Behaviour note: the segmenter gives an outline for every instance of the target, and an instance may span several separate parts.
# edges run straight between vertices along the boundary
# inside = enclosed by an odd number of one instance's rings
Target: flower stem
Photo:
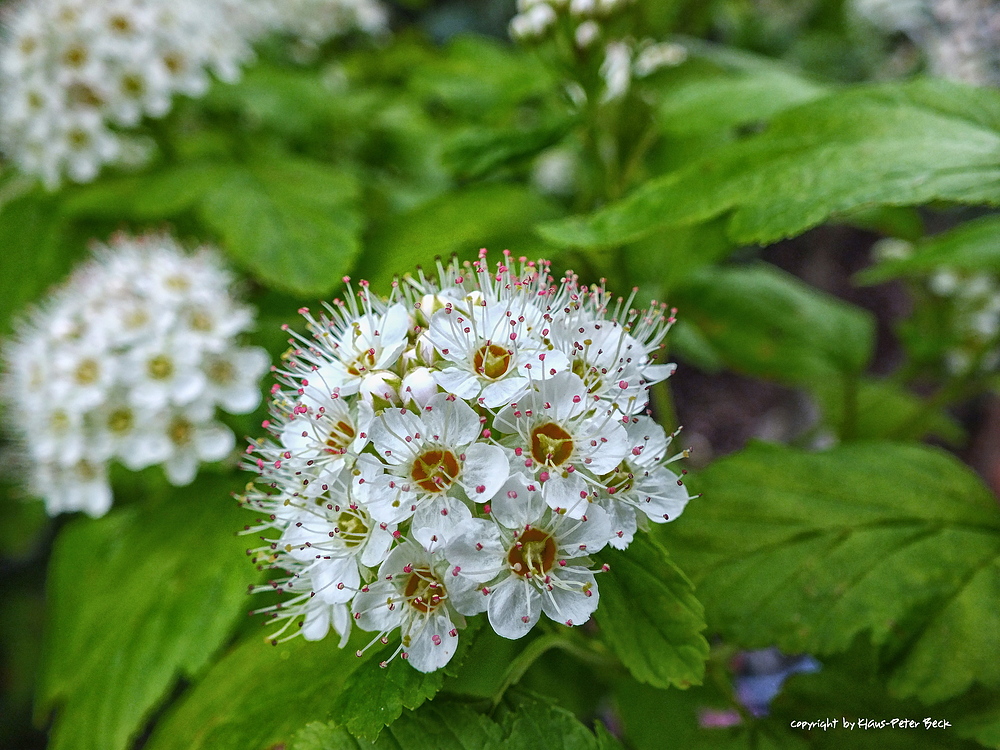
[[[508,689],[518,682],[535,662],[545,653],[554,648],[559,648],[587,663],[605,668],[618,666],[618,661],[606,654],[568,639],[564,634],[555,632],[542,635],[531,642],[511,663],[500,686],[494,694],[492,704],[494,709],[498,706]]]

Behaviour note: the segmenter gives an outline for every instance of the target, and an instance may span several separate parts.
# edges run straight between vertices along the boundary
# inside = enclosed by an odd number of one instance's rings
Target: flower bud
[[[425,367],[418,367],[410,372],[403,378],[400,391],[405,406],[411,401],[422,409],[439,390],[430,370]]]
[[[360,385],[359,394],[364,401],[372,405],[376,412],[392,406],[400,404],[399,391],[401,380],[398,375],[388,371],[380,371],[372,373],[364,378]]]

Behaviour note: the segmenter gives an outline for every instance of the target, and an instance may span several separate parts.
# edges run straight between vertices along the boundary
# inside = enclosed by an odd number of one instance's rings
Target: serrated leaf
[[[500,727],[488,718],[461,704],[445,702],[435,702],[413,712],[408,711],[401,719],[388,728],[378,741],[358,739],[345,730],[332,725],[314,724],[303,728],[292,740],[289,750],[351,750],[368,747],[410,750],[499,750],[503,747]]]
[[[872,314],[822,292],[771,266],[760,264],[742,267],[715,267],[698,270],[675,289],[671,300],[678,308],[680,318],[698,329],[697,342],[708,345],[720,361],[739,372],[798,385],[809,385],[841,373],[859,372],[866,365],[874,345],[875,327]]]
[[[787,652],[833,653],[846,649],[856,635],[867,633],[873,643],[898,647],[889,687],[897,694],[931,702],[950,698],[977,683],[1000,687],[1000,664],[981,655],[1000,651],[1000,610],[993,604],[1000,593],[1000,511],[995,498],[969,469],[943,452],[928,447],[880,442],[847,443],[825,453],[808,453],[790,448],[758,444],[711,465],[699,475],[696,487],[705,495],[688,506],[682,522],[658,532],[695,580],[711,626],[745,648],[778,645]],[[908,634],[904,643],[896,643],[900,632]]]
[[[857,279],[866,284],[874,284],[902,276],[913,276],[926,275],[944,267],[967,272],[1000,273],[1000,215],[991,215],[967,222],[953,229],[926,239],[915,246],[914,251],[909,257],[887,260],[859,274]]]
[[[1000,93],[928,80],[901,85],[864,86],[844,91],[778,114],[763,133],[726,146],[679,170],[648,182],[630,195],[592,215],[541,225],[542,236],[561,246],[598,247],[625,244],[668,226],[694,224],[729,212],[728,233],[733,242],[765,244],[800,233],[838,214],[873,205],[918,205],[937,200],[992,204],[1000,203]]]
[[[373,288],[385,290],[395,275],[411,271],[419,263],[432,268],[435,257],[457,252],[471,258],[481,247],[512,248],[519,255],[530,251],[516,238],[526,236],[533,225],[544,217],[552,217],[558,213],[554,207],[523,186],[504,184],[485,184],[441,196],[411,211],[386,221],[372,235],[366,244],[365,252],[356,273],[371,282]]]
[[[602,630],[601,637],[637,680],[659,687],[677,686],[684,687],[702,682],[709,646],[701,632],[705,628],[704,611],[689,580],[669,558],[663,547],[647,535],[639,535],[625,552],[606,548],[599,557],[611,567],[598,579],[601,599],[595,618]]]
[[[599,725],[597,737],[567,711],[534,697],[520,696],[510,700],[510,706],[500,709],[499,722],[477,712],[467,705],[453,701],[437,701],[425,705],[415,711],[408,711],[373,741],[356,738],[344,729],[331,724],[312,723],[300,730],[289,743],[289,750],[358,750],[363,747],[390,750],[518,750],[620,750],[621,745]]]
[[[373,742],[384,727],[393,723],[405,709],[416,709],[440,691],[446,675],[451,674],[460,666],[481,623],[481,619],[474,619],[460,634],[458,647],[449,664],[443,669],[428,673],[419,672],[402,659],[393,659],[386,668],[379,667],[382,661],[389,658],[396,649],[394,644],[386,647],[382,652],[373,656],[351,674],[339,696],[332,703],[331,712],[334,722],[344,727],[353,735]]]
[[[501,747],[511,750],[534,750],[541,747],[553,750],[620,750],[621,744],[604,734],[594,735],[567,710],[548,703],[530,694],[521,694],[508,699],[511,709],[500,714],[506,737]]]
[[[361,218],[355,203],[357,192],[356,181],[350,174],[320,163],[287,157],[258,157],[208,193],[200,207],[202,220],[221,235],[225,250],[238,262],[275,289],[303,295],[325,295],[335,288],[350,269],[358,252]]]
[[[174,490],[155,501],[116,510],[100,520],[76,520],[59,535],[52,558],[47,589],[51,607],[45,638],[46,650],[39,691],[39,716],[58,708],[49,745],[54,750],[121,750],[141,731],[144,721],[166,696],[179,677],[191,677],[201,670],[228,636],[247,603],[241,580],[246,580],[245,544],[233,533],[243,522],[239,508],[230,498],[231,484],[204,478],[190,487]]]

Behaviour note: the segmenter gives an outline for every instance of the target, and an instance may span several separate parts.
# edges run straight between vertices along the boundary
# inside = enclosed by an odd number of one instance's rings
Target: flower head
[[[344,637],[341,606],[349,606],[354,624],[385,642],[398,629],[401,641],[396,653],[424,672],[440,668],[453,656],[465,618],[485,611],[496,633],[512,639],[526,635],[543,613],[557,622],[574,626],[587,621],[599,602],[594,555],[609,543],[623,549],[645,521],[663,522],[679,515],[688,497],[667,468],[669,439],[649,417],[641,415],[650,385],[669,376],[673,367],[653,362],[672,319],[661,304],[639,314],[600,286],[586,286],[572,273],[555,282],[545,261],[514,260],[506,253],[502,262],[440,265],[434,277],[421,272],[398,281],[388,299],[374,297],[363,282],[317,316],[304,309],[307,334],[292,333],[273,396],[268,438],[252,442],[246,465],[261,475],[242,500],[260,515],[248,532],[260,535],[263,545],[249,552],[259,564],[285,572],[270,586],[291,593],[291,599],[267,611],[281,623],[272,640],[302,632],[311,638],[330,626]]]

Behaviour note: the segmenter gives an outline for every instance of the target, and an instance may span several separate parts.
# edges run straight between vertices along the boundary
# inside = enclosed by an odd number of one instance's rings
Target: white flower
[[[161,417],[161,427],[164,440],[169,441],[170,453],[164,465],[167,477],[172,484],[179,486],[190,484],[194,479],[200,463],[218,461],[227,456],[235,446],[235,437],[230,429],[221,423],[207,420],[204,410],[200,408],[192,411],[178,409]]]
[[[357,480],[351,472],[344,472],[325,495],[313,502],[294,505],[295,511],[284,519],[286,525],[279,541],[279,549],[304,565],[311,577],[314,593],[322,600],[330,604],[350,602],[364,578],[369,579],[366,569],[375,568],[384,561],[393,542],[396,526],[374,521],[355,490]]]
[[[430,672],[444,667],[455,653],[458,643],[458,625],[464,625],[464,619],[454,613],[449,597],[444,570],[447,564],[439,554],[428,553],[418,544],[407,542],[394,548],[378,571],[378,580],[360,591],[354,599],[353,607],[355,623],[363,629],[380,633],[383,638],[396,629],[400,630],[401,642],[397,651],[419,671]]]
[[[317,339],[313,342],[305,341],[310,348],[299,353],[290,362],[292,369],[288,374],[292,377],[304,372],[309,372],[306,394],[317,403],[321,404],[339,395],[349,396],[358,393],[365,379],[372,375],[389,369],[396,363],[408,343],[410,317],[405,307],[398,303],[387,306],[379,302],[372,303],[366,295],[360,306],[355,298],[351,297],[345,306],[329,306],[330,318],[323,314],[318,320],[308,317],[310,327]]]
[[[291,410],[291,414],[277,413],[275,429],[279,436],[279,444],[262,448],[265,458],[260,461],[294,474],[296,492],[311,497],[328,490],[345,467],[353,465],[355,459],[369,442],[369,432],[375,414],[365,401],[349,402],[343,398],[330,399],[323,406],[310,406],[308,396],[304,395],[298,406]]]
[[[671,440],[657,423],[647,416],[630,417],[626,425],[630,451],[614,469],[599,478],[603,486],[596,494],[595,502],[607,511],[613,535],[610,540],[611,547],[623,550],[631,543],[639,523],[644,518],[655,523],[663,523],[675,520],[680,515],[690,498],[680,478],[665,466],[673,460],[667,457],[666,452]]]
[[[285,34],[307,43],[318,44],[335,37],[345,35],[356,29],[372,35],[384,33],[387,29],[388,15],[384,6],[375,0],[221,0],[221,4],[231,22],[249,39],[255,39],[270,33]]]
[[[605,514],[599,507],[593,507],[585,518],[579,520],[553,513],[545,504],[539,493],[519,476],[507,483],[491,507],[493,523],[480,519],[471,519],[461,526],[445,550],[453,579],[449,584],[455,608],[466,616],[487,610],[491,626],[500,636],[513,639],[522,637],[534,626],[543,611],[551,620],[571,626],[586,622],[598,605],[599,596],[595,579],[586,556],[599,551],[608,543],[611,533]]]
[[[538,389],[498,412],[494,425],[500,431],[517,435],[504,442],[515,456],[511,463],[519,470],[521,465],[540,486],[545,501],[552,509],[578,519],[587,513],[590,495],[599,484],[598,477],[612,470],[629,451],[626,430],[607,410],[592,411],[596,398],[589,393],[582,380],[572,373],[564,372],[535,382]]]
[[[45,464],[36,465],[32,481],[33,490],[45,499],[47,513],[53,516],[63,512],[82,511],[93,517],[103,516],[109,509],[112,503],[112,493],[104,464],[91,462],[85,459],[81,459],[69,466]]]
[[[201,397],[219,405],[225,411],[232,414],[246,414],[255,410],[261,402],[260,379],[270,369],[270,358],[266,351],[258,347],[234,347],[219,353],[207,354],[200,365],[204,376],[204,385]]]
[[[396,524],[414,516],[413,523],[430,542],[435,536],[445,537],[456,524],[471,516],[469,504],[489,502],[509,476],[508,462],[503,450],[498,446],[478,441],[482,429],[479,416],[466,403],[445,394],[437,394],[418,414],[404,409],[388,409],[372,424],[372,447],[385,465],[385,473],[371,480],[371,497],[368,502],[371,512],[380,520]]]
[[[549,4],[539,3],[518,14],[511,20],[509,29],[512,37],[516,39],[527,39],[541,36],[556,21],[556,12]]]
[[[128,355],[128,360],[124,369],[130,382],[129,400],[137,408],[154,412],[162,410],[169,405],[188,405],[200,397],[205,389],[206,376],[199,366],[201,362],[201,354],[181,338],[170,336],[135,347]]]
[[[435,376],[438,384],[446,391],[492,408],[509,403],[529,388],[532,367],[539,372],[567,370],[568,360],[561,352],[552,351],[536,338],[529,336],[529,331],[541,324],[543,313],[529,301],[524,299],[490,300],[482,298],[466,303],[467,310],[449,305],[435,313],[431,319],[427,337],[447,364]]]
[[[591,321],[583,322],[578,319],[556,318],[553,322],[550,337],[553,344],[570,358],[572,371],[582,379],[590,394],[617,408],[624,414],[636,414],[645,409],[648,403],[648,390],[651,385],[668,377],[675,369],[674,365],[655,365],[650,363],[645,348],[616,321]]]

